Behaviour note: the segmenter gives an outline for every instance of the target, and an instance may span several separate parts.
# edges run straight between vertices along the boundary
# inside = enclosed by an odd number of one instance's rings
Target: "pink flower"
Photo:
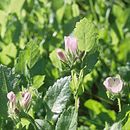
[[[14,102],[16,101],[16,97],[14,93],[15,92],[10,91],[12,92],[9,92],[7,95],[8,100],[9,98],[9,102],[15,103]]]
[[[27,92],[22,93],[22,98],[23,96],[21,103],[22,106],[27,108],[31,100],[31,96],[30,92],[27,91]]]
[[[121,93],[121,91],[123,87],[123,82],[120,78],[114,77],[110,77],[106,78],[106,79],[103,83],[107,90],[113,93],[118,94],[120,91]]]
[[[57,49],[57,55],[60,60],[65,61],[66,61],[66,57],[64,53],[61,49]]]
[[[77,40],[75,37],[69,36],[65,36],[64,41],[65,39],[65,50],[68,51],[73,52],[71,53],[76,53],[78,47]]]

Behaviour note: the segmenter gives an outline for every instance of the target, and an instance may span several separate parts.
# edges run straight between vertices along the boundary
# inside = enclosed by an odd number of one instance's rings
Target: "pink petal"
[[[24,95],[23,99],[22,100],[22,105],[25,107],[27,107],[29,103],[31,100],[31,96],[30,92],[26,92]]]
[[[78,47],[77,43],[77,39],[73,37],[69,36],[65,36],[64,41],[65,39],[65,50],[68,51],[73,52],[71,53],[76,53],[76,51]]]
[[[123,83],[121,79],[116,77],[110,77],[106,78],[106,79],[103,83],[107,90],[113,93],[118,93],[122,90],[123,86]]]
[[[15,102],[16,98],[16,97],[13,91],[12,91],[8,93],[7,96],[8,100],[11,102]]]

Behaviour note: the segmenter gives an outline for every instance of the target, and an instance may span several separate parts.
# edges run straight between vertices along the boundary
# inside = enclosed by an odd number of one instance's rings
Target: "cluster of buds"
[[[16,100],[16,96],[12,90],[11,93],[10,91],[7,95],[8,101],[8,111],[9,115],[15,115],[17,109],[17,111],[19,111]],[[31,100],[31,93],[28,91],[24,92],[23,92],[21,96],[21,99],[19,100],[21,108],[25,109],[26,110],[27,110],[30,104]]]
[[[76,56],[76,55],[78,48],[77,39],[75,37],[69,36],[65,36],[64,40],[65,42],[65,52],[60,49],[57,49],[57,55],[60,60],[64,62],[68,61],[67,60],[67,54],[70,54]]]

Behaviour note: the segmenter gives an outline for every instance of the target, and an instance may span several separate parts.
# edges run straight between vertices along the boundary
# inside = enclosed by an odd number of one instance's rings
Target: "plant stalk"
[[[121,102],[120,98],[117,98],[118,102],[119,112],[121,112]]]

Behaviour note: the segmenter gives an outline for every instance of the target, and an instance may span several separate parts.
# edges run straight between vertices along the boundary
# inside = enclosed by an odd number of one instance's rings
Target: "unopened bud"
[[[9,101],[8,106],[8,111],[9,115],[15,113],[16,103],[16,94],[15,96],[14,91],[13,93],[12,91],[8,93],[7,96],[7,97]]]
[[[22,98],[23,96],[21,103],[23,107],[27,108],[28,107],[31,100],[31,96],[30,92],[26,92],[22,94]]]
[[[8,97],[9,102],[15,102],[16,101],[16,97],[14,93],[15,92],[10,91],[12,92],[9,92],[7,95],[7,99]]]
[[[66,57],[64,53],[61,49],[57,49],[57,55],[60,60],[65,61],[66,61]]]

